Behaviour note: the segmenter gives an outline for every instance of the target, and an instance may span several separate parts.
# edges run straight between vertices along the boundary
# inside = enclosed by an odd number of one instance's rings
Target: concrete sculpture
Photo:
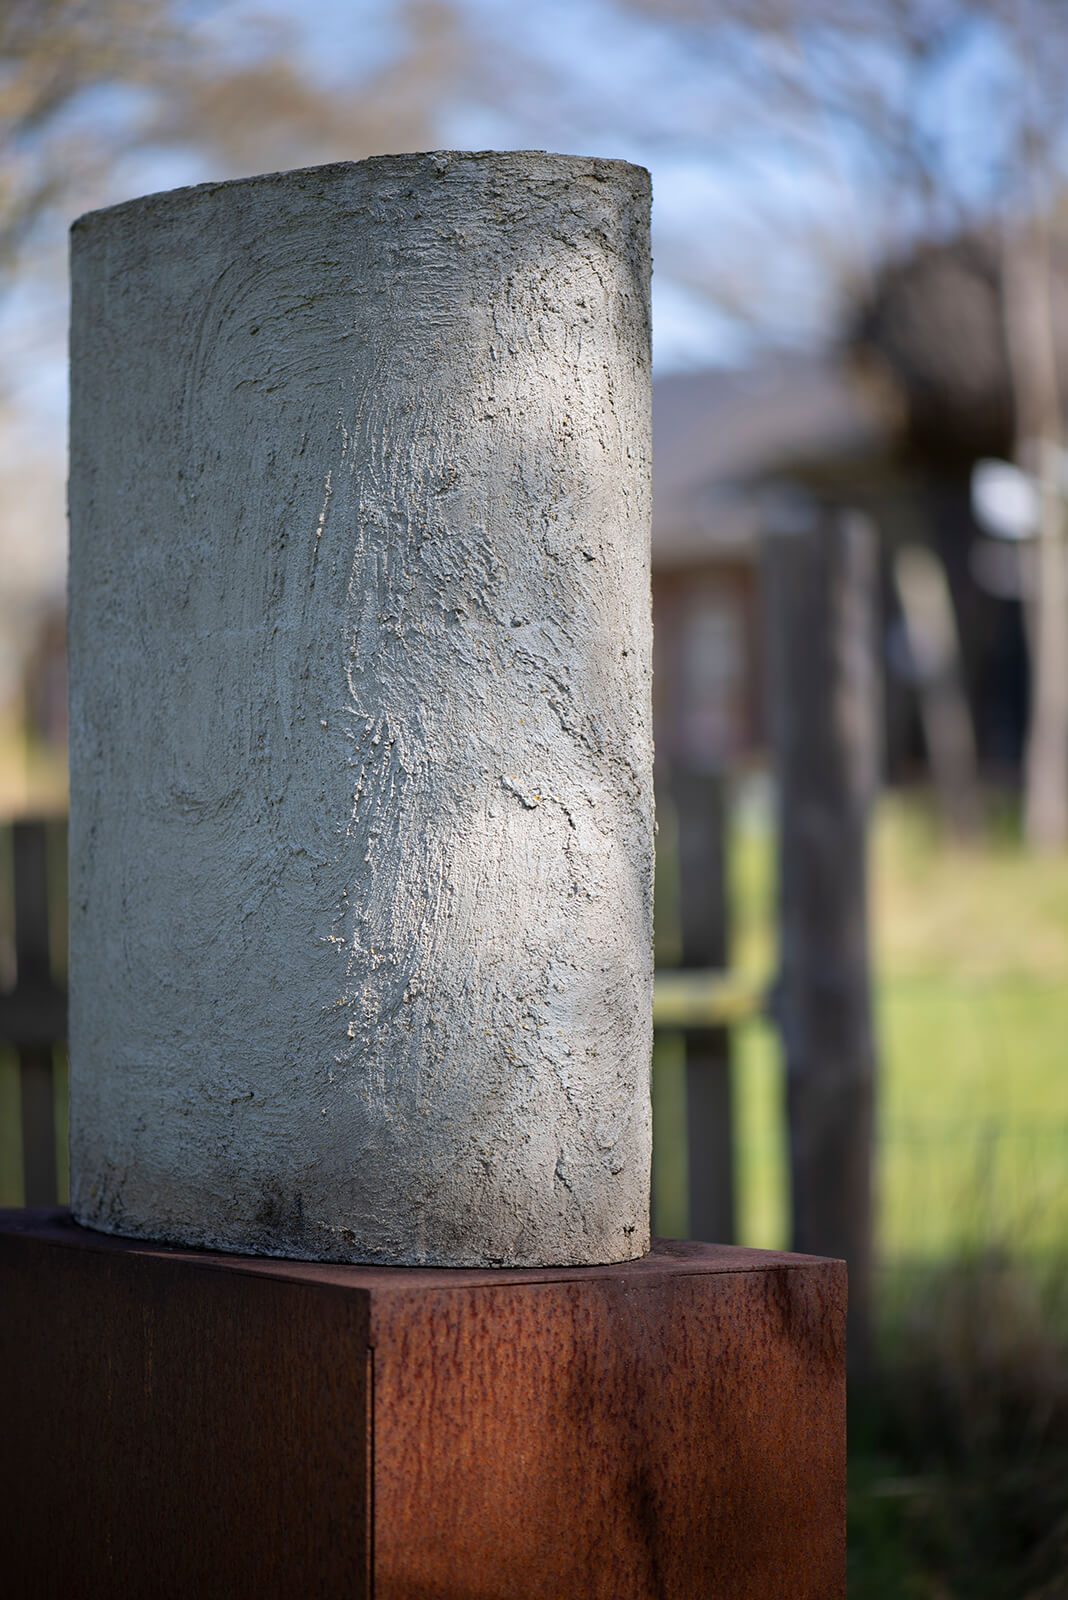
[[[175,191],[87,215],[74,226],[70,614],[72,697],[71,1145],[73,1214],[96,1229],[236,1251],[381,1264],[592,1265],[640,1256],[648,1247],[652,827],[649,576],[650,441],[648,174],[626,163],[530,153],[402,155]]]

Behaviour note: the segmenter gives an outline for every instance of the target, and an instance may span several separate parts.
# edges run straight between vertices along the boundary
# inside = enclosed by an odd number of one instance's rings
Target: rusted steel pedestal
[[[358,1268],[211,1255],[106,1238],[79,1229],[62,1211],[0,1213],[0,1565],[5,1593],[29,1597],[215,1597],[372,1597],[376,1600],[773,1600],[826,1600],[845,1595],[844,1265],[818,1258],[663,1242],[642,1262],[603,1268],[486,1271]]]

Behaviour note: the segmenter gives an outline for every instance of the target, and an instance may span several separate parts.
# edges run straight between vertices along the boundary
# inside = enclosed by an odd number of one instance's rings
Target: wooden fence
[[[685,1051],[690,1236],[729,1243],[735,1232],[731,1124],[729,1027],[753,1015],[760,1005],[759,993],[724,970],[728,951],[725,874],[723,782],[717,775],[680,774],[673,779],[681,966],[658,970],[654,1018],[658,1031],[682,1035]],[[19,1085],[7,1103],[18,1102],[23,1204],[45,1207],[65,1198],[66,1074],[66,819],[24,820],[0,829],[0,1047]],[[19,1180],[6,1172],[4,1187],[10,1197]]]
[[[23,1199],[27,1206],[54,1205],[59,1196],[62,1155],[58,1145],[66,1124],[63,1105],[65,1084],[57,1082],[57,1060],[66,1049],[66,820],[58,819],[17,821],[0,832],[0,1048],[14,1054],[18,1083]]]

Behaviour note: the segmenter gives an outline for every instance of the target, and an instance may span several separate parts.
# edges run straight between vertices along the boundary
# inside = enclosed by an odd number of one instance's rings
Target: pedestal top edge
[[[428,169],[444,178],[451,168],[495,168],[502,177],[513,176],[574,178],[587,176],[600,181],[629,178],[647,197],[652,183],[647,168],[620,158],[570,154],[541,150],[441,150],[382,154],[355,161],[341,161],[204,182],[141,195],[81,214],[70,226],[77,232],[99,220],[167,205],[182,207],[219,193],[280,185],[327,184],[355,177],[424,172]]]
[[[143,1258],[196,1265],[210,1269],[382,1293],[503,1285],[511,1285],[720,1274],[757,1273],[783,1269],[806,1270],[845,1266],[831,1258],[691,1241],[654,1239],[650,1252],[642,1258],[606,1265],[521,1268],[350,1265],[285,1258],[231,1254],[102,1233],[77,1224],[65,1208],[46,1209],[0,1209],[0,1236],[28,1237],[47,1245],[98,1253],[133,1254]]]

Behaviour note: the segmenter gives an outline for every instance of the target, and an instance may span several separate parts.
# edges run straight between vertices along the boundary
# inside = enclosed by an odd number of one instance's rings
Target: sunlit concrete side
[[[74,226],[70,617],[72,689],[72,1205],[78,1219],[99,1229],[237,1251],[396,1264],[589,1264],[638,1257],[648,1245],[652,827],[649,586],[650,438],[648,174],[625,163],[530,153],[403,155],[172,192],[88,215]]]

